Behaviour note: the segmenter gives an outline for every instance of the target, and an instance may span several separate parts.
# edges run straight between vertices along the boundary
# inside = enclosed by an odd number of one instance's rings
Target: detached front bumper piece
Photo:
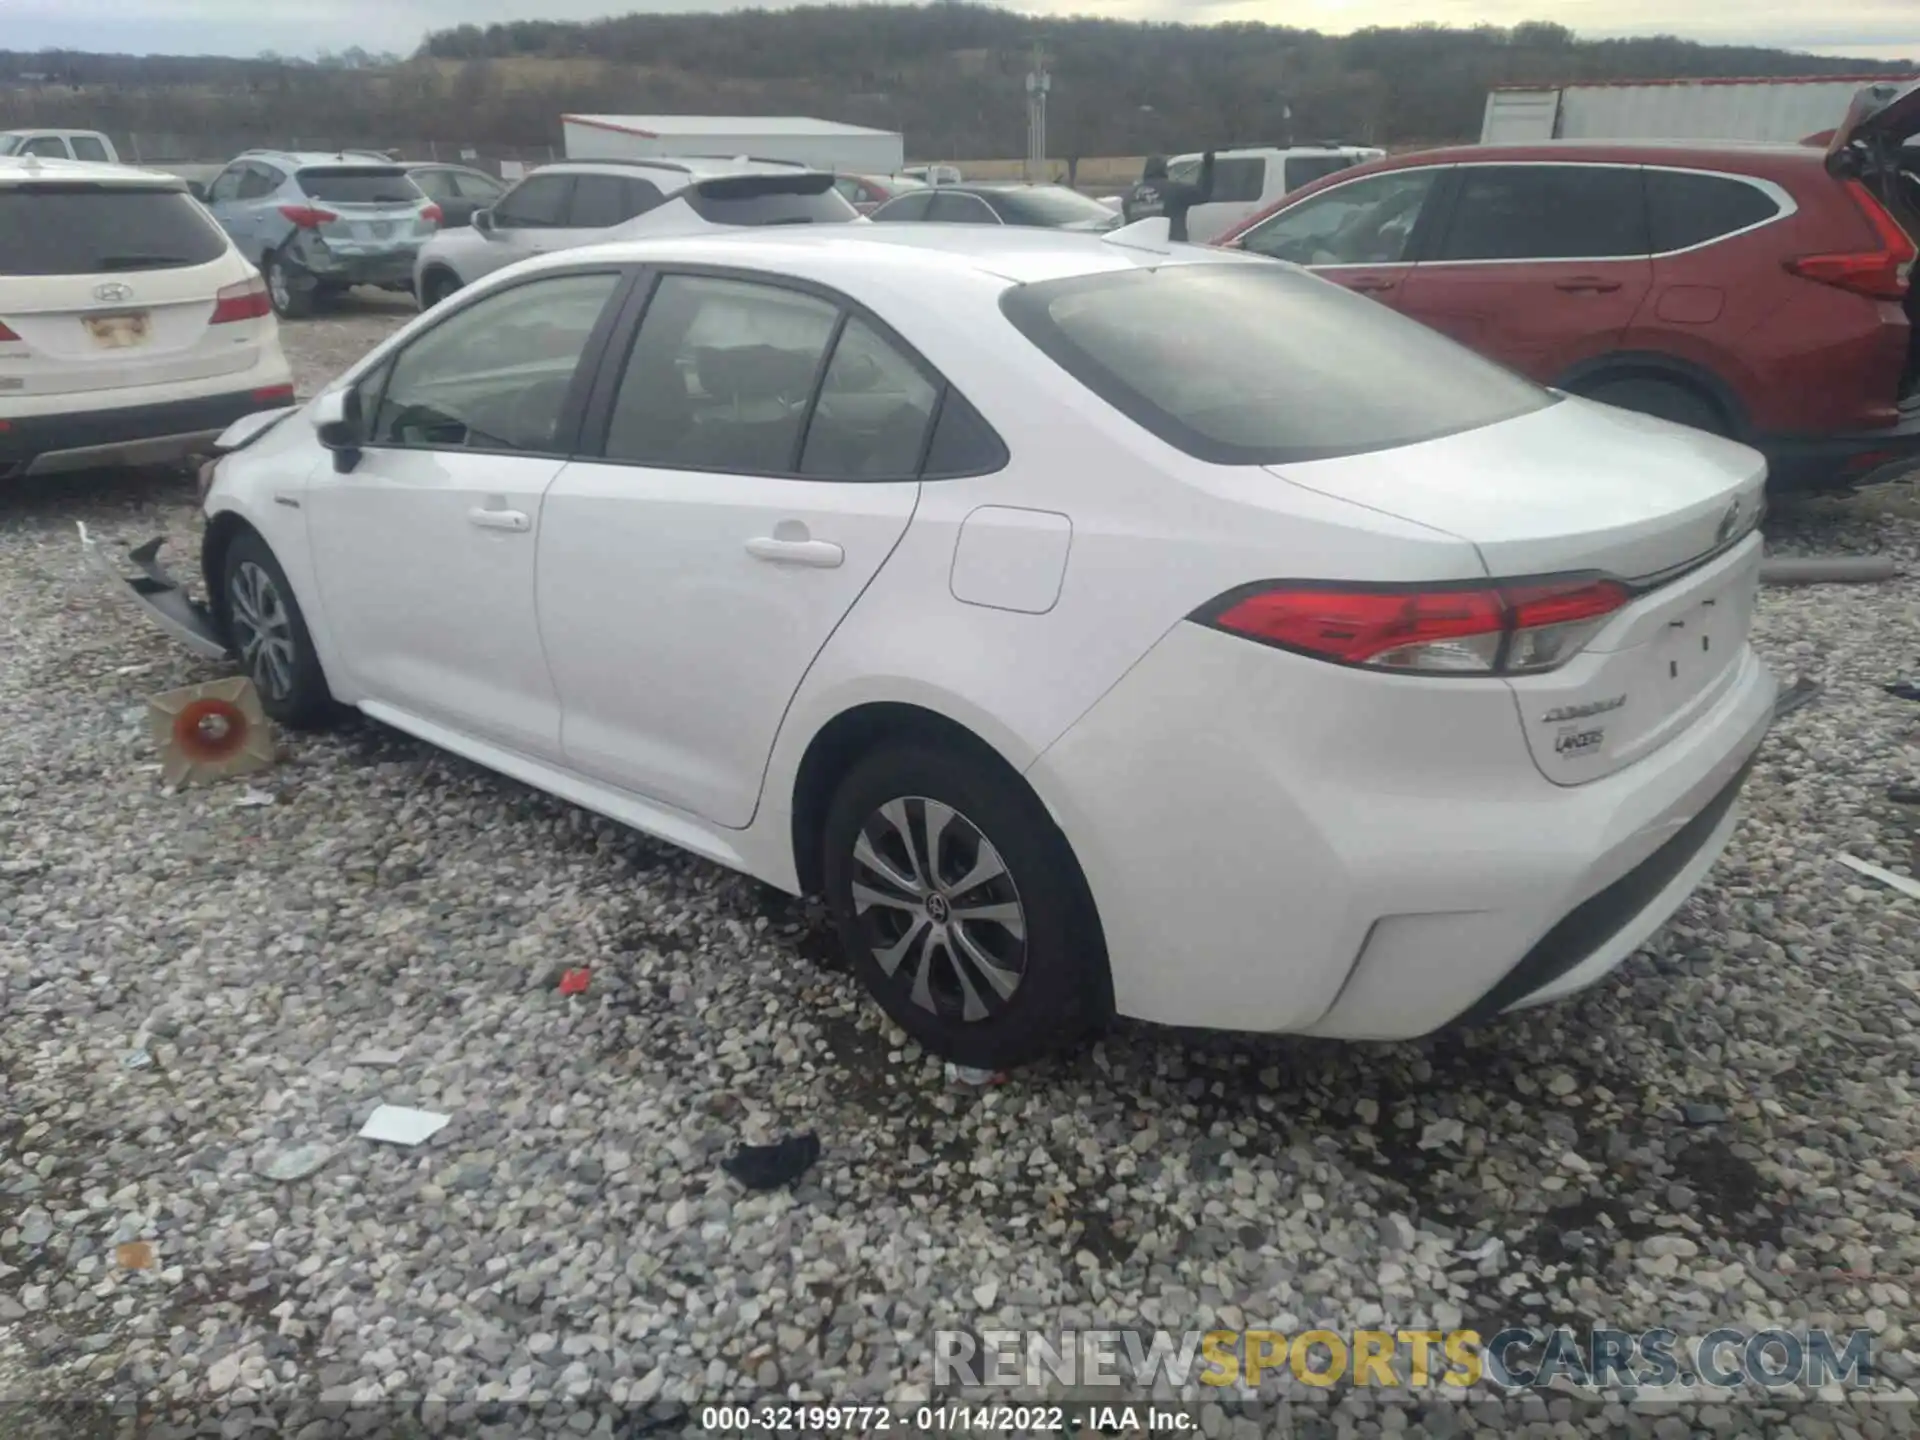
[[[231,654],[206,606],[192,599],[183,586],[156,559],[165,539],[158,537],[128,552],[125,558],[142,572],[135,578],[124,574],[106,546],[89,533],[84,522],[77,522],[80,542],[87,560],[118,594],[130,599],[152,622],[196,654],[209,659],[226,659]]]

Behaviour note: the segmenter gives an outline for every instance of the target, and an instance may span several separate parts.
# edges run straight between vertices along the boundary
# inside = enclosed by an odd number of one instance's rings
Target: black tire
[[[424,278],[421,290],[417,298],[420,309],[424,311],[433,308],[446,300],[460,289],[461,285],[457,277],[444,270],[434,270]]]
[[[1726,436],[1731,433],[1726,418],[1715,403],[1696,389],[1683,383],[1648,377],[1634,377],[1614,380],[1601,380],[1580,388],[1578,393],[1591,400],[1674,422],[1717,435]]]
[[[247,530],[233,537],[223,557],[221,610],[231,648],[256,687],[265,713],[276,722],[293,729],[321,729],[335,718],[337,711],[304,617],[287,578],[267,545],[257,534]],[[263,628],[275,645],[255,644]]]
[[[828,810],[823,838],[826,897],[852,968],[884,1010],[928,1052],[963,1065],[998,1069],[1028,1063],[1063,1048],[1106,1019],[1112,1003],[1106,955],[1092,901],[1072,850],[1035,795],[1011,772],[962,750],[915,741],[881,749],[857,764],[841,783]],[[933,864],[939,883],[915,893],[883,881],[882,874],[856,855],[856,845],[897,868],[910,855],[925,874],[928,803],[952,810]],[[917,847],[908,851],[896,821],[902,817]],[[905,938],[891,970],[879,958]],[[986,876],[963,891],[952,887],[984,872]],[[873,903],[876,892],[907,903]],[[998,962],[990,968],[963,954]],[[953,939],[931,944],[934,931]],[[856,900],[856,882],[867,898]]]
[[[267,286],[270,303],[277,317],[284,319],[300,319],[309,317],[313,313],[316,290],[304,272],[284,259],[276,250],[263,257],[261,268]]]

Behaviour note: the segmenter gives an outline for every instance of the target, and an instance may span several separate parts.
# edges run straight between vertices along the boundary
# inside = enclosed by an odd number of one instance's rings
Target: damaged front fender
[[[85,560],[119,595],[130,600],[155,624],[194,653],[208,659],[227,659],[231,654],[206,606],[192,598],[183,585],[160,564],[157,557],[165,538],[157,537],[127,552],[126,558],[141,572],[136,578],[125,575],[106,545],[90,534],[84,522],[76,522]]]

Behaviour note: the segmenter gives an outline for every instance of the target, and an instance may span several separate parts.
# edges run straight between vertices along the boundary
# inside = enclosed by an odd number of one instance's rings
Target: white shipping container
[[[1873,85],[1902,86],[1919,77],[1884,76],[1806,78],[1614,82],[1547,88],[1505,88],[1488,94],[1481,143],[1526,143],[1548,140],[1682,140],[1798,143],[1838,127],[1858,91]]]
[[[896,173],[905,161],[901,134],[803,117],[729,116],[630,116],[569,114],[562,117],[566,158],[576,160],[653,158],[671,156],[749,157],[807,165],[817,169],[885,175]]]

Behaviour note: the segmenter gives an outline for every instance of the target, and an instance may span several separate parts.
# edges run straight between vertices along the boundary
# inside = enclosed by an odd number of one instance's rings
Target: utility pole
[[[1051,81],[1045,54],[1045,36],[1035,42],[1031,69],[1026,78],[1026,88],[1028,99],[1028,152],[1025,168],[1025,177],[1029,183],[1037,183],[1046,179],[1047,143],[1047,104]]]

